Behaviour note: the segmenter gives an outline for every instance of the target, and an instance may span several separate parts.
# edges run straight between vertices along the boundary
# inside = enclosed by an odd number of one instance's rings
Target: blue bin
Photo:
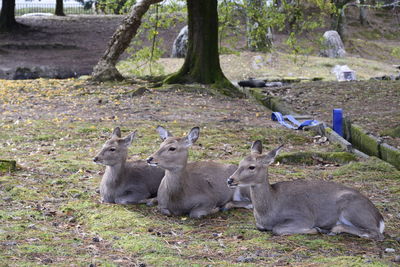
[[[332,127],[335,132],[339,134],[339,135],[343,137],[343,113],[342,109],[333,109],[333,117],[332,121],[333,127]]]

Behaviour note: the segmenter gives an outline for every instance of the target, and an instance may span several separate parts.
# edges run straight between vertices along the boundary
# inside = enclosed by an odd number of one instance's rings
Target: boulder
[[[321,56],[332,58],[340,58],[345,57],[346,53],[343,43],[337,31],[328,31],[324,33],[323,38],[324,38],[323,45],[324,48],[320,53]]]
[[[337,65],[332,69],[332,73],[334,73],[335,74],[338,81],[352,81],[356,80],[356,75],[355,71],[351,69],[346,65]]]
[[[187,52],[188,36],[188,26],[186,26],[182,28],[178,35],[173,44],[172,53],[171,57],[176,58],[183,58],[185,57]]]

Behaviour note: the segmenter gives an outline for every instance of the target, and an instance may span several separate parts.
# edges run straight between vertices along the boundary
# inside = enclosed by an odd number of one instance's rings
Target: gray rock
[[[186,27],[183,27],[175,40],[173,44],[172,53],[171,57],[176,58],[183,58],[185,57],[187,52],[188,36],[188,26],[184,26]]]
[[[324,40],[323,44],[324,48],[320,53],[321,56],[333,58],[340,58],[345,57],[346,53],[343,43],[337,31],[326,31],[323,36]]]
[[[394,259],[394,263],[395,262],[399,263],[400,261],[400,255],[396,255]]]
[[[248,257],[240,256],[236,259],[237,262],[246,263],[253,262],[256,260],[252,257]]]
[[[336,65],[332,70],[331,72],[335,74],[338,81],[352,81],[356,80],[356,75],[355,71],[351,69],[346,65]]]

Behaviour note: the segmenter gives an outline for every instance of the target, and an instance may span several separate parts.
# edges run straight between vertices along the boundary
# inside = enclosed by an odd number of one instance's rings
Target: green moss
[[[294,115],[295,114],[291,109],[291,108],[286,105],[277,97],[267,97],[263,94],[261,89],[257,88],[253,88],[249,90],[250,94],[259,102],[265,106],[273,111],[277,111],[283,114],[283,115],[290,114]]]
[[[16,161],[14,160],[0,160],[0,173],[5,172],[14,172],[16,169]]]
[[[386,136],[390,136],[394,138],[399,138],[400,136],[400,126],[395,127],[390,129],[387,129],[381,132],[381,135]]]
[[[93,126],[79,128],[77,131],[79,133],[86,134],[95,133],[93,132],[98,132],[99,129],[94,125],[91,125]]]
[[[36,136],[31,140],[36,141],[50,141],[54,140],[58,138],[56,135],[52,134],[42,134],[37,136]]]
[[[373,30],[367,30],[359,31],[359,34],[363,36],[365,38],[369,40],[374,40],[379,39],[381,38],[381,34],[379,30],[375,29]]]
[[[362,128],[353,124],[351,126],[351,142],[356,148],[369,155],[379,157],[380,155],[379,149],[379,145],[376,138],[367,134]]]
[[[320,238],[315,239],[315,237],[308,235],[293,235],[288,237],[288,240],[299,242],[302,246],[306,246],[308,249],[313,250],[322,250],[333,249],[340,250],[342,247],[342,245],[336,243],[328,236],[327,235],[327,240]]]
[[[334,175],[339,176],[343,176],[350,175],[354,176],[354,174],[361,173],[365,173],[364,177],[360,177],[364,179],[378,180],[383,178],[386,179],[398,179],[400,173],[390,164],[386,162],[375,157],[369,157],[368,159],[363,161],[357,162],[353,162],[349,164],[342,166],[333,172]]]
[[[394,148],[386,144],[381,144],[380,147],[380,151],[381,157],[382,159],[396,167],[396,168],[400,170],[400,150]]]
[[[14,187],[9,191],[10,196],[17,198],[21,200],[33,200],[41,198],[37,191],[37,189],[32,189],[24,187],[18,186]]]
[[[385,263],[381,262],[376,259],[367,259],[363,257],[357,256],[340,256],[336,257],[320,257],[313,259],[313,263],[320,263],[319,267],[320,266],[328,266],[349,267],[347,266],[356,267],[363,267],[367,265],[370,266],[378,267],[389,266]]]

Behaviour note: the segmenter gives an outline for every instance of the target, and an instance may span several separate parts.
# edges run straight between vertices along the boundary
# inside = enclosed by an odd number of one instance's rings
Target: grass
[[[391,64],[375,60],[371,60],[354,56],[349,56],[344,58],[336,59],[313,56],[292,55],[281,52],[274,52],[270,54],[264,54],[248,52],[237,53],[239,54],[224,55],[220,55],[221,67],[228,80],[240,80],[250,78],[248,77],[270,79],[281,78],[298,77],[310,79],[317,77],[327,81],[335,81],[336,77],[332,72],[334,65],[347,65],[356,72],[356,76],[358,80],[367,80],[373,77],[381,76],[389,74],[396,74],[395,70]],[[177,71],[183,63],[183,59],[169,58],[163,58],[159,60],[159,64],[163,65],[165,69],[165,73],[169,73]],[[120,72],[127,77],[132,76],[128,65],[121,63],[118,67]],[[263,59],[263,65],[259,68],[254,68],[252,64],[256,56],[261,56]],[[359,40],[352,40],[352,46],[357,46]],[[392,46],[382,48],[378,48],[388,50],[390,55]]]
[[[269,170],[272,182],[302,178],[309,179],[320,178],[334,180],[354,187],[370,197],[386,218],[386,241],[374,242],[347,235],[329,236],[325,235],[280,237],[256,230],[252,212],[247,210],[234,210],[216,214],[200,220],[193,220],[187,217],[164,217],[155,207],[102,204],[97,190],[104,167],[92,163],[91,159],[101,147],[115,126],[121,126],[123,136],[137,129],[138,135],[130,149],[131,158],[144,158],[158,148],[160,140],[154,128],[161,123],[177,136],[182,136],[192,127],[198,125],[201,129],[200,140],[190,151],[190,160],[213,160],[236,163],[248,153],[252,141],[259,139],[263,140],[265,151],[278,146],[280,137],[286,143],[285,150],[330,152],[337,151],[337,147],[329,144],[315,146],[311,133],[286,130],[271,122],[263,109],[250,100],[229,100],[205,94],[162,91],[155,90],[138,97],[127,97],[123,94],[136,86],[124,83],[92,85],[76,80],[43,80],[7,82],[6,88],[0,86],[0,102],[4,110],[0,123],[0,139],[5,145],[0,147],[0,158],[15,159],[20,167],[17,171],[0,175],[0,221],[0,260],[3,266],[38,266],[49,265],[66,266],[75,265],[118,266],[146,264],[153,266],[256,266],[265,265],[360,266],[367,263],[373,266],[389,266],[395,256],[382,252],[388,247],[400,249],[397,239],[400,225],[396,215],[400,210],[400,173],[387,164],[372,158],[366,162],[361,160],[345,165],[274,165]],[[40,108],[28,107],[33,95]],[[54,108],[58,103],[65,103],[65,110]],[[98,99],[110,100],[105,104],[96,104]],[[33,88],[19,93],[18,89],[27,88],[29,83]],[[234,118],[240,122],[225,122],[225,118]],[[47,106],[40,106],[41,101],[46,101]],[[114,102],[117,95],[119,103]]]

